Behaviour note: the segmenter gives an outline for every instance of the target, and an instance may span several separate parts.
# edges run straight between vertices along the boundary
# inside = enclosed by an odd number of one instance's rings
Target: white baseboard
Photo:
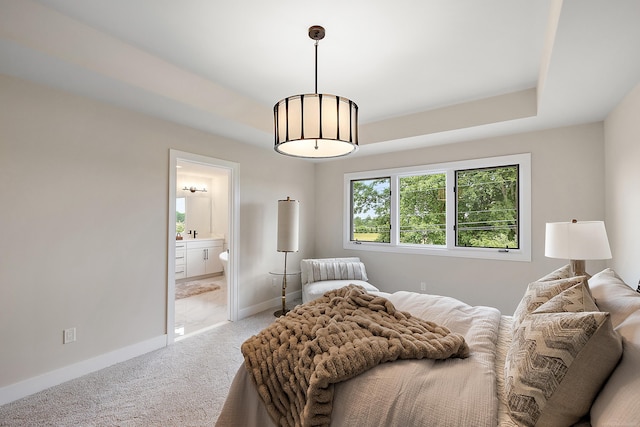
[[[239,313],[239,319],[243,319],[252,315],[257,314],[269,309],[276,309],[281,306],[281,297],[277,297],[272,299],[240,310]],[[289,293],[286,294],[286,301],[292,301],[301,298],[301,290],[300,290]]]
[[[23,381],[0,388],[0,406],[54,386],[113,365],[161,348],[167,346],[167,335],[162,335],[157,337],[73,364]],[[281,306],[281,298],[277,297],[243,309],[239,311],[239,320],[270,309],[276,309]],[[287,301],[292,301],[301,298],[301,289],[287,294]]]
[[[167,346],[167,335],[163,335],[138,343],[67,366],[11,385],[0,388],[0,406],[62,383],[144,354],[161,348]]]

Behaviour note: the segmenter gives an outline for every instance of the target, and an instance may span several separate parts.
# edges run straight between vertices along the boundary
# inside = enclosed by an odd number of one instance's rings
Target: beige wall
[[[640,278],[640,193],[639,189],[640,179],[640,113],[640,84],[609,114],[604,123],[606,145],[605,149],[606,211],[606,222],[613,258],[610,265],[627,283],[635,289]]]
[[[512,314],[525,289],[527,283],[566,263],[562,260],[551,259],[544,257],[544,235],[546,222],[567,221],[573,218],[591,220],[604,218],[604,166],[602,160],[604,149],[602,122],[572,127],[461,143],[382,155],[345,159],[340,161],[319,164],[316,169],[316,255],[321,256],[360,256],[365,262],[370,281],[385,291],[408,290],[420,292],[420,282],[426,282],[428,293],[453,296],[474,305],[490,305],[498,308],[505,314]],[[532,153],[532,262],[501,261],[435,256],[380,253],[342,248],[343,175],[348,172],[408,166],[521,153]],[[605,266],[604,261],[587,262],[587,271],[596,272]]]
[[[565,262],[544,257],[544,223],[550,221],[605,218],[605,177],[607,182],[606,219],[614,255],[612,265],[630,282],[640,275],[636,261],[639,250],[636,216],[640,204],[637,191],[640,126],[635,118],[640,107],[640,92],[638,88],[602,123],[584,125],[367,157],[354,157],[314,164],[277,155],[270,147],[258,148],[15,79],[0,76],[0,185],[2,232],[0,243],[0,333],[3,338],[0,354],[0,393],[13,384],[165,335],[169,152],[169,148],[240,163],[239,309],[246,312],[278,297],[279,289],[271,287],[268,272],[282,267],[283,255],[275,251],[277,200],[287,196],[300,200],[301,252],[290,255],[289,264],[296,265],[303,257],[344,255],[359,256],[366,262],[371,281],[387,291],[419,289],[419,282],[427,282],[427,292],[454,296],[470,303],[496,306],[507,314],[512,312],[527,283]],[[511,262],[343,250],[342,245],[343,173],[487,157],[532,152],[532,262]],[[62,329],[77,327],[78,342],[62,346]],[[605,263],[588,261],[587,270],[593,273],[604,267]],[[299,290],[299,283],[292,283],[289,290]]]
[[[305,256],[312,256],[315,214],[313,194],[314,173],[308,162],[277,155],[270,146],[258,148],[5,76],[0,76],[0,191],[3,232],[0,241],[0,363],[0,392],[2,387],[166,334],[167,234],[170,148],[240,163],[240,218],[239,309],[244,310],[279,297],[280,290],[271,286],[268,272],[282,266],[282,255],[275,250],[277,200],[289,196],[301,201],[300,237],[301,251],[290,258],[293,263]],[[62,330],[77,327],[77,343],[62,345]]]

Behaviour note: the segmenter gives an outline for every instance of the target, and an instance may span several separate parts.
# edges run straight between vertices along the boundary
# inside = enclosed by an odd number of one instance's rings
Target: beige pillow
[[[627,317],[616,329],[623,337],[623,354],[620,361],[594,402],[590,412],[592,426],[597,427],[639,426],[640,422],[640,399],[638,395],[640,387],[640,311]]]
[[[513,331],[518,327],[526,315],[528,315],[555,296],[577,284],[582,283],[586,283],[586,276],[575,276],[575,277],[559,279],[554,280],[530,283],[513,316]]]
[[[525,317],[516,331],[507,355],[505,367],[505,398],[511,417],[518,425],[531,426],[568,426],[575,423],[588,413],[592,403],[598,392],[615,367],[623,350],[619,335],[613,330],[609,313],[597,312],[562,312],[558,313],[533,313]]]
[[[607,268],[589,279],[590,286],[601,310],[610,311],[613,327],[623,337],[623,355],[617,367],[610,377],[594,402],[590,411],[591,423],[594,427],[604,427],[637,426],[640,419],[640,400],[638,393],[640,386],[640,294],[629,286],[611,269]]]
[[[614,270],[608,268],[591,277],[588,282],[597,305],[601,311],[606,311],[611,313],[614,328],[624,321],[629,315],[640,311],[640,294],[628,285],[618,276]]]

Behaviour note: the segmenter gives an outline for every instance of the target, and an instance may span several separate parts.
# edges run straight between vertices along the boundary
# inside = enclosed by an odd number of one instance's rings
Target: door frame
[[[228,287],[227,300],[227,316],[230,321],[238,321],[238,269],[237,263],[239,248],[239,163],[237,163],[211,157],[170,149],[169,174],[168,233],[167,251],[168,255],[167,264],[167,332],[167,345],[175,342],[175,278],[176,194],[177,173],[176,168],[178,160],[182,160],[213,167],[225,169],[229,172],[228,189],[229,198],[228,209],[229,224],[228,228],[227,245],[229,252],[229,257],[226,274]]]

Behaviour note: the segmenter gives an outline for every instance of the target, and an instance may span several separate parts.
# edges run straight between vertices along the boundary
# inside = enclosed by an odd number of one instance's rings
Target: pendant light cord
[[[319,41],[317,39],[315,42],[315,92],[317,95],[318,91],[318,45]]]

